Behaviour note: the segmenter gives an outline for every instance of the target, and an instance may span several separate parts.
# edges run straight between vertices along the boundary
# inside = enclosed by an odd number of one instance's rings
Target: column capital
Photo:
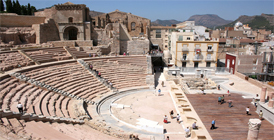
[[[257,119],[249,119],[248,126],[249,124],[249,130],[259,130],[261,125],[261,120]]]

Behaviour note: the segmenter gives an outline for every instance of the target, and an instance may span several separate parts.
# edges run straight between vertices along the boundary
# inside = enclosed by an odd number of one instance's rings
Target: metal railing
[[[180,72],[187,73],[194,73],[198,70],[204,71],[207,70],[212,70],[216,72],[214,73],[229,73],[229,69],[225,67],[182,67],[181,69],[180,67]]]

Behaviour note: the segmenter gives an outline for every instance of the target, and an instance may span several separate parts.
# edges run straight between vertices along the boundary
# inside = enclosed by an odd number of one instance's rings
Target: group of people
[[[174,116],[174,112],[172,109],[170,112],[170,118],[173,119],[174,118],[173,114]],[[177,123],[181,124],[180,123],[180,116],[181,115],[177,114],[176,119],[177,119]],[[164,117],[164,121],[162,122],[167,123],[168,123],[168,118],[166,114]]]
[[[129,140],[139,140],[138,135],[136,135],[130,134],[129,138],[131,139]]]
[[[101,72],[100,72],[95,69],[93,69],[93,65],[91,64],[89,64],[90,71],[91,70],[93,70],[96,74],[97,76],[101,78]],[[112,90],[112,84],[110,80],[109,82],[106,78],[104,82],[109,85],[109,86]]]
[[[220,104],[220,105],[224,103],[225,102],[224,95],[223,96],[219,96],[218,99],[218,104]]]

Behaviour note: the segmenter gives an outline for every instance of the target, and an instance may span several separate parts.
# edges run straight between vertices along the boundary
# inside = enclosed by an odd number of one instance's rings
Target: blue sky
[[[69,1],[76,4],[86,4],[89,9],[92,10],[106,13],[111,12],[117,9],[124,12],[129,12],[136,15],[150,19],[153,21],[157,19],[167,20],[169,19],[173,19],[181,21],[187,20],[191,16],[197,14],[201,15],[204,14],[215,14],[226,20],[235,20],[241,15],[246,15],[250,16],[255,15],[259,15],[263,13],[268,14],[274,14],[274,0],[19,0],[21,5],[25,5],[29,3],[34,6],[38,9],[48,7],[60,3],[60,4]]]

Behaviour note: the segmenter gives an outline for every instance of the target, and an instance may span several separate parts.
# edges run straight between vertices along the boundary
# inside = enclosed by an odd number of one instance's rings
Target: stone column
[[[249,119],[248,126],[249,124],[249,129],[248,133],[247,140],[257,140],[258,138],[259,131],[261,124],[261,120],[257,119]]]
[[[267,88],[266,87],[262,87],[262,90],[260,96],[260,102],[265,102],[266,90]]]
[[[270,99],[268,103],[268,107],[273,108],[274,100],[272,99]]]
[[[273,93],[269,93],[269,96],[268,94],[269,98],[270,101],[273,97],[274,93],[272,92]]]

